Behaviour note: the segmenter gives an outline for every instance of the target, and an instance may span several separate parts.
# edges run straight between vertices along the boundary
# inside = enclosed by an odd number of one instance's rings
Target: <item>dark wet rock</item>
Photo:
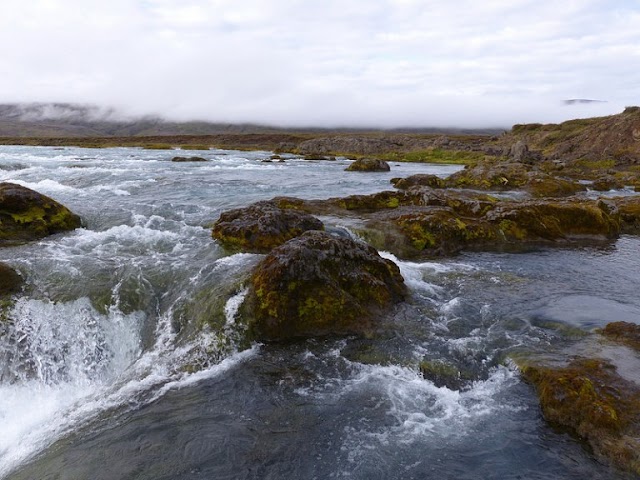
[[[306,213],[290,209],[283,209],[272,202],[264,201],[246,207],[232,210],[223,213],[213,226],[212,236],[226,246],[253,252],[267,252],[273,248],[309,230],[323,230],[324,226],[320,220]]]
[[[433,188],[444,188],[446,184],[445,180],[435,175],[429,174],[417,174],[406,178],[393,178],[390,182],[397,188],[403,190],[416,186],[425,186]]]
[[[520,369],[524,378],[535,387],[545,419],[552,425],[570,429],[587,442],[597,456],[614,464],[623,469],[640,474],[640,385],[619,375],[615,365],[606,359],[577,357],[564,366],[553,362],[535,361],[521,362]]]
[[[12,268],[5,264],[0,263],[0,298],[19,292],[21,290],[23,283],[22,277]]]
[[[271,163],[274,161],[270,159],[262,159],[261,162],[264,163]]]
[[[206,162],[207,160],[206,158],[195,156],[186,157],[182,156],[175,156],[177,157],[173,157],[171,161],[174,162]]]
[[[51,198],[29,189],[12,183],[0,183],[0,245],[7,245],[21,243],[42,238],[49,235],[74,229],[81,226],[81,219],[65,207]]]
[[[383,312],[406,297],[406,288],[398,268],[394,263],[379,256],[375,249],[365,244],[348,239],[335,237],[325,232],[307,232],[276,248],[258,265],[251,278],[249,293],[243,304],[242,313],[249,321],[250,330],[255,339],[263,341],[278,341],[317,336],[351,334],[366,334],[375,328],[376,321]]]
[[[282,157],[281,156],[277,154],[274,154],[270,156],[270,159],[273,160],[282,160]]]
[[[612,340],[626,345],[640,352],[640,325],[628,322],[614,322],[608,324],[600,333],[604,336]]]
[[[385,172],[390,171],[390,166],[386,161],[375,159],[362,158],[355,161],[351,164],[344,170],[348,171],[369,172]]]

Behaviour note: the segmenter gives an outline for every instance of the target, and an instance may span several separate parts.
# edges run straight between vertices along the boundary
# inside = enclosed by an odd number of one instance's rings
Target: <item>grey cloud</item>
[[[618,112],[624,105],[637,103],[640,55],[640,8],[636,2],[620,2],[617,11],[604,1],[536,2],[526,0],[447,3],[429,0],[326,1],[200,0],[95,1],[79,0],[6,0],[5,13],[0,22],[0,101],[65,101],[108,105],[132,114],[157,114],[178,119],[274,123],[282,125],[326,125],[400,126],[415,125],[506,126],[516,122],[547,121]],[[571,98],[595,98],[609,100],[604,104],[567,107],[561,101]]]

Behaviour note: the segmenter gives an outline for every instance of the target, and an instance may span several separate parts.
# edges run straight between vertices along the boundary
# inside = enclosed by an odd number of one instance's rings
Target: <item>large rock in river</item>
[[[234,209],[223,213],[213,227],[212,236],[226,246],[252,252],[265,253],[308,230],[324,230],[324,225],[320,220],[306,213],[296,210],[279,208],[274,202],[262,201],[243,208]]]
[[[374,326],[376,318],[385,310],[405,298],[406,288],[398,267],[392,262],[381,257],[373,247],[349,239],[336,237],[324,232],[307,232],[275,249],[261,262],[252,275],[249,293],[243,305],[254,338],[265,341],[277,341],[335,334],[366,334]]]
[[[22,186],[10,183],[0,183],[0,245],[14,244],[39,239],[55,233],[71,230],[81,226],[80,218],[58,202],[46,196]]]
[[[386,172],[390,171],[390,167],[388,163],[382,160],[376,159],[371,159],[363,158],[355,161],[344,170],[349,171],[372,172]]]

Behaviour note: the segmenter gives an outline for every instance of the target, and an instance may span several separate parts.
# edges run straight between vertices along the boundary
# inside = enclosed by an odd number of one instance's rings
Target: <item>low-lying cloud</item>
[[[0,25],[0,102],[47,101],[101,104],[132,115],[155,114],[178,120],[198,119],[227,122],[251,122],[293,126],[457,126],[470,127],[503,126],[532,121],[555,122],[570,118],[615,113],[627,105],[640,103],[637,87],[640,83],[640,1],[609,2],[588,0],[557,3],[522,0],[477,2],[466,0],[449,4],[433,0],[369,0],[308,2],[280,0],[112,0],[106,3],[99,0],[5,0]],[[563,103],[576,98],[599,99],[606,103]]]

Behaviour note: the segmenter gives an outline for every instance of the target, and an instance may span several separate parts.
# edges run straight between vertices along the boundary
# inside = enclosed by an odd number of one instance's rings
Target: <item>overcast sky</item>
[[[284,125],[365,126],[501,126],[534,121],[548,122],[620,111],[626,105],[640,104],[640,0],[530,0],[299,0],[2,0],[0,19],[0,102],[39,101],[87,102],[115,106],[133,114],[153,113],[178,119],[193,118],[232,122],[249,121]],[[567,106],[561,101],[576,98],[603,100],[608,103]]]

